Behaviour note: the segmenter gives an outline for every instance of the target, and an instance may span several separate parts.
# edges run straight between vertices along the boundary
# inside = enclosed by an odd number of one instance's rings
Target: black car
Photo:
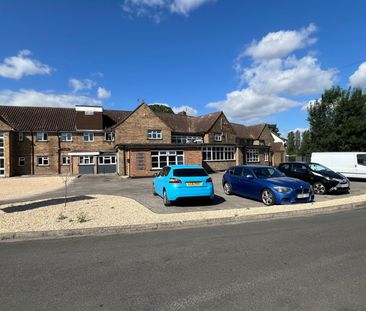
[[[311,184],[313,188],[315,194],[324,194],[328,192],[349,192],[350,188],[350,183],[348,179],[344,176],[331,170],[323,165],[315,163],[308,163],[290,162],[286,163],[281,163],[277,168],[287,176],[300,179],[305,181]]]

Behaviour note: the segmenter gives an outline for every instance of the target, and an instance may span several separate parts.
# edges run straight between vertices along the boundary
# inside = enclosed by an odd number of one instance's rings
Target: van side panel
[[[353,178],[366,178],[366,165],[359,165],[357,162],[357,154],[366,154],[366,152],[314,152],[311,156],[311,162],[319,163],[327,167],[348,177]]]

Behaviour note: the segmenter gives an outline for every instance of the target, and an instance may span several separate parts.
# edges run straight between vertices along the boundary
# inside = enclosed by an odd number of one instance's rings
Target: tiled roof
[[[245,138],[258,139],[263,130],[265,126],[265,124],[260,124],[251,126],[247,126],[240,124],[231,123],[231,124],[235,131],[238,137]]]
[[[183,114],[161,113],[155,113],[168,127],[172,129],[173,132],[178,133],[205,133],[210,130],[210,129],[218,118],[222,112],[217,112],[200,116],[198,117],[188,116]]]
[[[62,108],[40,107],[0,106],[0,115],[10,126],[19,131],[74,131],[76,128],[76,111],[72,108]],[[119,120],[126,118],[130,113],[129,111],[103,110],[103,128],[109,128]]]

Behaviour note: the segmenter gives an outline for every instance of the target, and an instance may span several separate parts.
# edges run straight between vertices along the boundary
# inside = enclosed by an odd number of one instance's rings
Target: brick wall
[[[234,144],[235,142],[235,136],[236,136],[234,131],[226,117],[222,114],[214,124],[213,126],[207,134],[205,134],[204,138],[204,142],[207,144]],[[222,135],[222,140],[221,142],[217,141],[215,141],[214,136],[215,133],[221,133]]]
[[[131,115],[121,124],[115,128],[116,142],[119,144],[171,144],[171,131],[159,117],[145,104],[143,104]],[[148,130],[162,130],[162,139],[148,139],[147,136]]]
[[[85,142],[84,139],[83,133],[78,132],[73,134],[72,142],[64,142],[60,141],[60,160],[59,157],[59,139],[57,133],[48,133],[48,142],[36,141],[36,133],[23,133],[24,137],[22,142],[18,142],[18,133],[14,132],[11,139],[13,147],[12,150],[12,161],[13,173],[16,175],[31,175],[34,168],[34,174],[39,175],[58,174],[60,170],[61,174],[71,173],[74,174],[79,174],[78,166],[79,162],[79,157],[71,157],[71,166],[62,165],[59,166],[59,160],[61,164],[62,156],[66,156],[70,151],[77,152],[87,151],[90,152],[94,151],[105,152],[114,152],[115,142],[110,142],[104,141],[104,133],[94,133],[94,142]],[[49,166],[38,166],[37,161],[40,156],[49,156]],[[25,166],[19,166],[19,157],[25,157]],[[32,142],[33,141],[34,147],[32,152]]]
[[[236,161],[235,160],[233,161],[205,161],[203,162],[203,166],[207,171],[212,172],[219,171],[223,171],[232,166],[236,165]]]
[[[128,173],[130,177],[149,177],[160,171],[160,169],[152,169],[151,153],[151,149],[140,149],[138,150],[132,150],[126,151],[127,155],[128,162]],[[200,149],[184,149],[184,164],[198,165],[202,165],[202,153]],[[144,163],[144,165],[141,164]]]

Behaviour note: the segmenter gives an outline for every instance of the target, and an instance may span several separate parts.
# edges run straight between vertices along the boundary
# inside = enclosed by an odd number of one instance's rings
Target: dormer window
[[[214,141],[221,142],[222,140],[222,133],[214,133]]]

